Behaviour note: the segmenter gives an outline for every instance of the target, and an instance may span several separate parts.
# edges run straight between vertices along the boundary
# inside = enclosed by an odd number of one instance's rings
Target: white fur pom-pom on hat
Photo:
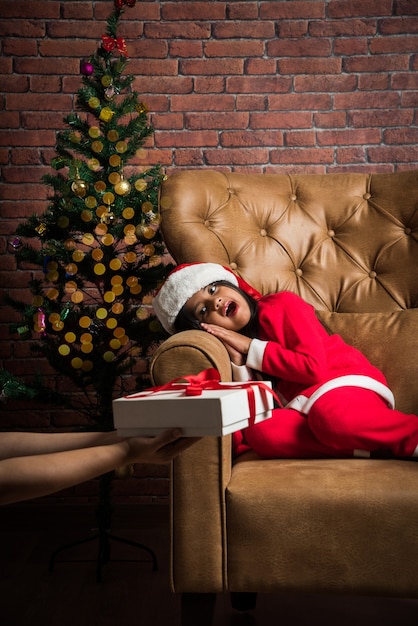
[[[234,285],[239,287],[239,279],[232,271],[219,264],[213,263],[196,263],[192,264],[185,264],[177,266],[169,275],[160,288],[153,300],[152,304],[154,311],[165,330],[170,334],[174,334],[175,330],[174,323],[177,316],[180,311],[189,298],[202,289],[216,281],[224,280],[228,281]]]

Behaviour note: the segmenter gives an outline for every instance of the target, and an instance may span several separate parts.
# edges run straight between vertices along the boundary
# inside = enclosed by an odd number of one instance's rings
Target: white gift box
[[[247,427],[250,419],[250,408],[247,388],[241,388],[243,383],[224,383],[225,387],[238,387],[212,390],[203,390],[200,396],[186,396],[182,389],[157,391],[152,393],[147,391],[120,398],[113,401],[114,426],[122,437],[159,435],[164,430],[178,427],[182,429],[184,436],[198,437],[203,436],[223,436]],[[271,417],[273,406],[273,395],[254,383],[244,383],[254,390],[255,410],[255,423]],[[271,389],[271,381],[262,381],[262,383]]]

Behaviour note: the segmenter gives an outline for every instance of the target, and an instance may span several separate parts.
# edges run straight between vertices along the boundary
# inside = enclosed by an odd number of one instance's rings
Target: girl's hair
[[[250,310],[250,320],[246,326],[239,333],[252,337],[254,337],[256,327],[257,315],[257,300],[256,300],[241,289],[230,282],[225,280],[212,282],[211,285],[217,285],[230,287],[242,295],[248,303]],[[178,314],[175,320],[174,325],[176,332],[179,332],[192,329],[203,330],[199,322],[187,309],[185,304]]]

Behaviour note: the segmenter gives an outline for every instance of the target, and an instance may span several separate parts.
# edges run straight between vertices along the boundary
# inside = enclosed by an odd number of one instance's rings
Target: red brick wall
[[[124,13],[119,34],[126,39],[131,60],[128,71],[138,77],[134,86],[148,105],[156,132],[146,158],[148,164],[159,162],[170,172],[178,168],[207,167],[257,172],[282,172],[391,171],[418,167],[418,0],[390,0],[184,1],[138,2]],[[48,190],[40,181],[54,152],[56,130],[63,128],[63,117],[74,108],[75,94],[80,84],[80,59],[95,52],[113,6],[112,0],[99,2],[46,0],[0,0],[1,41],[0,140],[1,193],[0,272],[1,286],[22,297],[31,271],[16,271],[13,254],[8,243],[19,219],[44,209]],[[3,307],[0,314],[0,360],[20,376],[34,369],[26,344],[9,335],[8,323],[13,313]],[[5,410],[1,426],[47,427],[71,424],[71,418],[42,409],[30,410],[21,403]],[[166,473],[142,467],[135,493],[147,500],[158,500],[167,494]]]

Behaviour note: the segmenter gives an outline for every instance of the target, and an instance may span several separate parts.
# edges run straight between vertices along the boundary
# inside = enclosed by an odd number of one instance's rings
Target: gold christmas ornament
[[[88,183],[80,178],[76,178],[71,184],[71,188],[73,192],[77,197],[82,198],[86,195],[88,188]]]
[[[116,193],[121,196],[124,196],[130,193],[131,189],[131,185],[128,180],[127,180],[121,176],[120,180],[114,187]]]
[[[106,123],[110,122],[113,117],[115,112],[111,109],[109,107],[105,107],[100,111],[99,118]]]

